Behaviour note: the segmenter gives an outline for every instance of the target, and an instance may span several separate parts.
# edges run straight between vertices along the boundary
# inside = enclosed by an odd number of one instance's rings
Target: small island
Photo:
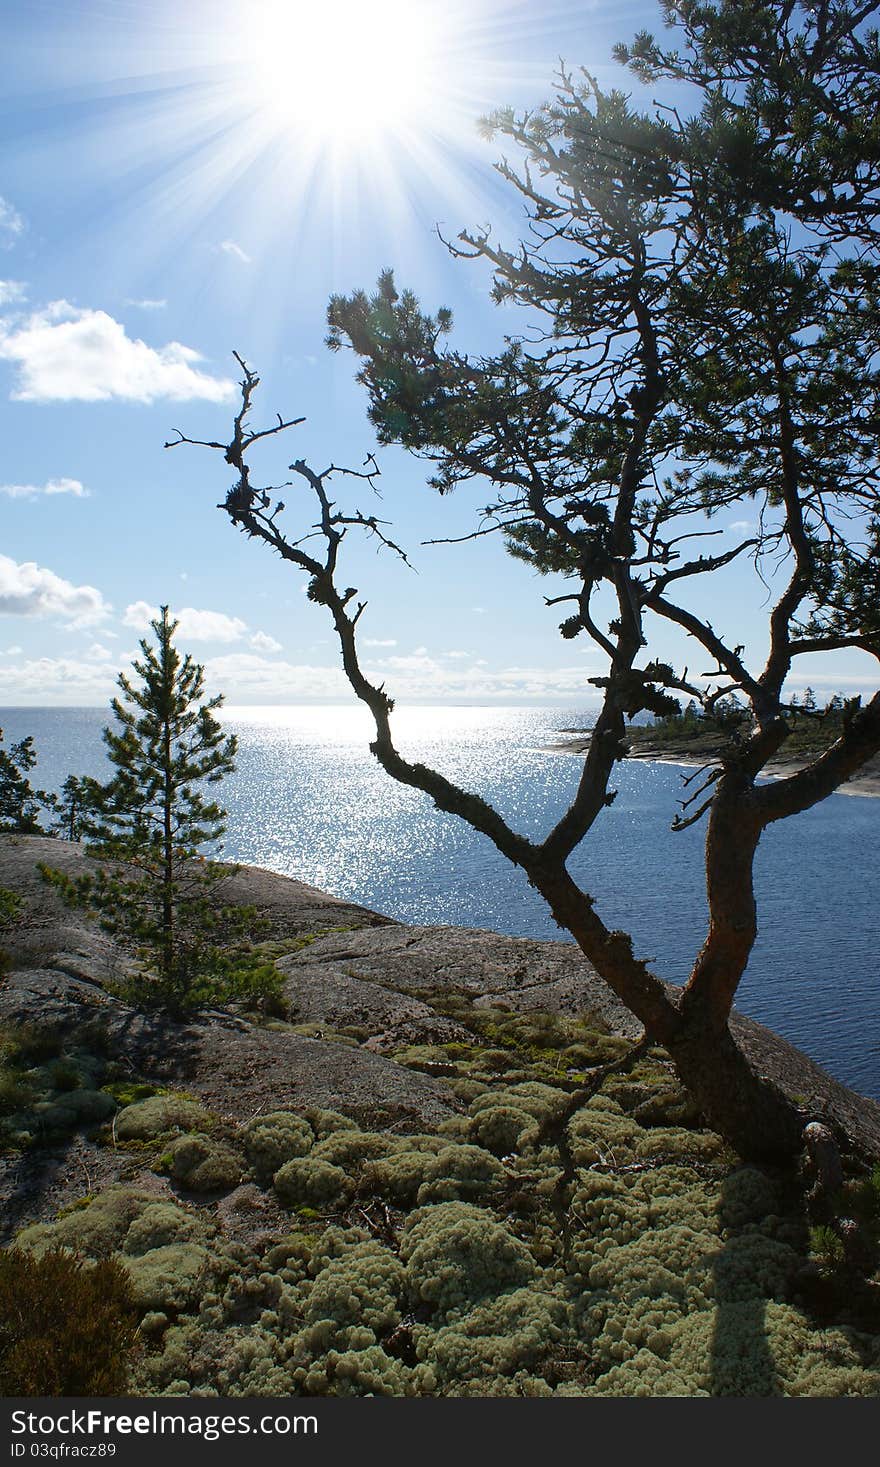
[[[628,730],[627,758],[699,767],[720,763],[723,754],[743,732],[745,711],[734,699],[718,702],[712,714],[703,713],[692,700],[679,714],[655,719],[651,724],[631,724]],[[791,700],[789,718],[790,733],[780,754],[769,761],[765,772],[771,777],[783,777],[804,767],[833,743],[840,734],[847,704],[839,694],[820,710],[811,689],[807,688],[802,701],[796,695]],[[880,795],[880,757],[869,761],[839,789],[840,793],[875,797]],[[582,754],[590,748],[591,730],[566,728],[558,731],[567,738],[551,746],[554,751]]]

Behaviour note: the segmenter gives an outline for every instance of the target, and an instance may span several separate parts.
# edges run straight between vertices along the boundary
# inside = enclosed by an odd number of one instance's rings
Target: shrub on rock
[[[273,1185],[279,1198],[285,1206],[292,1208],[307,1206],[323,1209],[333,1208],[344,1203],[351,1192],[351,1184],[346,1174],[341,1168],[311,1157],[304,1157],[292,1160],[281,1167],[275,1176]]]
[[[312,1129],[305,1120],[289,1111],[276,1111],[263,1116],[256,1117],[245,1126],[243,1136],[246,1156],[255,1174],[260,1180],[269,1181],[286,1162],[304,1155],[311,1149],[315,1138]]]
[[[176,1131],[193,1131],[205,1126],[210,1120],[208,1112],[197,1102],[170,1093],[153,1096],[126,1107],[117,1115],[115,1133],[119,1140],[151,1141]]]
[[[231,1190],[240,1183],[243,1167],[242,1159],[231,1147],[202,1134],[183,1135],[172,1143],[169,1150],[171,1173],[174,1178],[192,1191],[200,1193],[211,1193]]]
[[[130,1284],[124,1269],[113,1259],[91,1265],[56,1246],[38,1257],[16,1248],[0,1251],[0,1393],[5,1397],[103,1396],[124,1394],[128,1384],[128,1363],[136,1342],[137,1319]]]

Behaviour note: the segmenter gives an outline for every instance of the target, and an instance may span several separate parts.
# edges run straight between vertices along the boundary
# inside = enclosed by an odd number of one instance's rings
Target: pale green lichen
[[[363,1242],[352,1247],[339,1257],[330,1261],[317,1277],[309,1293],[305,1308],[306,1340],[312,1352],[335,1348],[340,1349],[351,1348],[357,1339],[357,1347],[361,1349],[373,1344],[382,1336],[389,1334],[401,1321],[401,1302],[406,1292],[406,1275],[402,1263],[386,1248],[374,1242]]]
[[[122,1242],[122,1251],[129,1256],[140,1256],[154,1249],[191,1242],[205,1243],[213,1231],[208,1224],[194,1213],[170,1202],[162,1201],[152,1201],[147,1204],[132,1221]]]
[[[170,1143],[169,1152],[171,1176],[189,1190],[200,1193],[211,1193],[231,1190],[241,1182],[243,1164],[241,1156],[229,1146],[211,1137],[199,1134],[187,1134]]]
[[[364,1162],[393,1154],[399,1143],[398,1138],[386,1134],[349,1129],[339,1129],[316,1142],[312,1154],[314,1158],[347,1171],[354,1171]]]
[[[484,1105],[468,1122],[467,1135],[478,1145],[501,1157],[517,1150],[525,1143],[537,1134],[537,1125],[533,1116],[524,1110],[508,1105]]]
[[[276,1111],[236,1128],[216,1122],[184,1095],[137,1098],[130,1088],[120,1139],[161,1141],[173,1181],[189,1187],[198,1168],[225,1152],[224,1185],[235,1185],[244,1165],[288,1207],[300,1209],[299,1230],[288,1234],[272,1197],[251,1199],[273,1233],[236,1244],[224,1203],[186,1206],[159,1192],[118,1185],[21,1235],[23,1245],[39,1251],[59,1243],[89,1257],[118,1256],[129,1270],[143,1314],[134,1392],[200,1396],[419,1395],[542,1397],[775,1395],[876,1397],[880,1390],[880,1337],[839,1322],[869,1308],[875,1278],[848,1302],[831,1262],[822,1275],[809,1257],[808,1220],[794,1188],[756,1167],[736,1165],[713,1132],[674,1123],[675,1108],[688,1106],[659,1051],[593,1098],[568,1125],[576,1170],[567,1174],[551,1122],[569,1097],[551,1078],[596,1052],[588,1028],[575,1019],[517,1015],[496,1007],[477,1016],[473,1028],[495,1047],[435,1046],[469,1078],[453,1082],[466,1111],[417,1136],[329,1111]],[[38,1097],[54,1107],[92,1090],[87,1065],[61,1066],[45,1055],[39,1084],[62,1083]],[[853,1178],[843,1200],[877,1222],[862,1196],[869,1183]],[[471,1001],[452,994],[448,1003],[461,1023],[470,1023]],[[823,1322],[810,1319],[805,1298],[821,1293]],[[612,1049],[625,1042],[600,1035]]]
[[[115,1134],[118,1140],[131,1141],[152,1141],[170,1133],[203,1129],[210,1120],[208,1113],[199,1103],[185,1098],[169,1094],[153,1096],[126,1107],[117,1115],[115,1123]]]
[[[445,1147],[428,1159],[424,1173],[424,1179],[417,1192],[417,1200],[419,1204],[452,1200],[485,1200],[493,1194],[505,1180],[504,1168],[489,1151],[475,1145],[451,1145]]]
[[[206,1248],[191,1241],[157,1247],[136,1256],[123,1256],[123,1262],[130,1276],[135,1297],[140,1307],[152,1311],[178,1310],[193,1303],[202,1291],[205,1278],[210,1268],[211,1256]]]
[[[430,1365],[440,1386],[475,1387],[474,1394],[485,1394],[487,1385],[501,1377],[509,1377],[519,1381],[536,1370],[558,1351],[567,1333],[569,1307],[561,1299],[534,1289],[521,1288],[478,1305],[453,1323],[436,1330],[423,1326],[413,1331],[417,1358]]]
[[[90,1199],[87,1206],[69,1211],[54,1223],[33,1225],[20,1232],[16,1240],[19,1245],[40,1253],[54,1246],[61,1246],[94,1258],[107,1257],[121,1246],[134,1219],[156,1200],[150,1193],[115,1184]]]
[[[462,1202],[445,1202],[419,1209],[410,1216],[401,1232],[400,1255],[406,1265],[408,1285],[414,1300],[428,1305],[442,1315],[467,1308],[484,1297],[526,1284],[536,1275],[536,1265],[526,1245],[497,1220],[491,1212]]]
[[[343,1204],[350,1194],[352,1185],[345,1172],[341,1168],[310,1156],[292,1160],[281,1167],[274,1177],[274,1188],[281,1202],[292,1208],[307,1206],[323,1209],[331,1209]]]
[[[320,1138],[341,1130],[356,1130],[360,1129],[357,1123],[347,1115],[332,1109],[309,1108],[304,1111],[304,1118],[311,1127],[316,1137]]]
[[[277,1170],[288,1161],[307,1154],[312,1147],[315,1137],[311,1126],[299,1116],[289,1111],[276,1111],[253,1119],[243,1129],[243,1140],[247,1159],[258,1179],[265,1181],[271,1180]]]

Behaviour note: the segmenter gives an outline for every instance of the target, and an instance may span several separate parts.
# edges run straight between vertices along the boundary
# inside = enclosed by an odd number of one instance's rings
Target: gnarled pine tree
[[[647,34],[617,55],[643,77],[687,84],[697,106],[683,118],[672,108],[636,112],[623,93],[562,73],[554,102],[523,117],[501,112],[490,124],[524,159],[498,169],[529,212],[527,238],[510,250],[485,233],[463,233],[453,252],[491,264],[495,298],[532,311],[536,329],[491,356],[471,357],[446,345],[452,314],[429,314],[386,273],[375,291],[331,300],[329,345],[354,349],[380,443],[400,444],[433,463],[440,493],[488,480],[494,496],[476,533],[496,530],[515,557],[565,578],[563,638],[588,637],[607,660],[601,704],[574,802],[543,841],[525,839],[482,799],[397,752],[391,732],[392,699],[366,677],[358,658],[359,594],[340,580],[340,547],[353,526],[385,537],[376,518],[342,510],[328,497],[329,478],[300,460],[290,467],[314,494],[321,551],[283,530],[282,506],[250,483],[247,451],[266,434],[250,430],[247,419],[258,378],[243,364],[242,403],[230,444],[218,444],[238,477],[223,506],[235,524],[308,574],[310,598],[329,609],[350,683],[376,720],[375,755],[387,772],[467,821],[521,868],[603,978],[668,1052],[706,1114],[747,1155],[786,1156],[799,1149],[804,1119],[795,1103],[752,1068],[729,1028],[730,1010],[758,931],[752,862],[766,826],[817,804],[880,750],[880,694],[848,704],[839,734],[798,772],[767,785],[759,778],[790,733],[786,681],[807,654],[853,647],[880,657],[880,505],[877,450],[880,271],[876,253],[880,134],[880,46],[864,23],[876,7],[824,0],[814,4],[669,1],[662,11],[683,37],[682,51],[665,51]],[[625,751],[626,720],[644,711],[668,713],[680,693],[707,709],[736,694],[750,712],[677,826],[708,816],[706,856],[709,926],[686,986],[676,991],[634,954],[629,935],[607,928],[589,892],[572,880],[567,860],[613,800],[612,772]],[[766,654],[748,654],[736,631],[713,624],[713,578],[732,564],[754,567],[757,607],[772,583]],[[674,625],[715,668],[704,682],[651,656],[651,638],[660,622]],[[745,507],[751,530],[707,551],[712,515]]]

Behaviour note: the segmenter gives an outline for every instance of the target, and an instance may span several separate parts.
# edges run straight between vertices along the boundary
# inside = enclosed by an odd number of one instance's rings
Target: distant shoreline
[[[673,739],[653,742],[639,739],[639,747],[629,746],[626,758],[690,768],[708,767],[719,763],[718,745],[695,752],[689,740]],[[836,793],[874,798],[880,797],[880,758],[873,758],[864,769],[840,786]],[[548,752],[582,755],[588,751],[591,740],[591,733],[562,729],[559,733],[573,736],[546,746]],[[784,778],[799,771],[806,763],[795,759],[772,759],[763,772],[769,778]]]

